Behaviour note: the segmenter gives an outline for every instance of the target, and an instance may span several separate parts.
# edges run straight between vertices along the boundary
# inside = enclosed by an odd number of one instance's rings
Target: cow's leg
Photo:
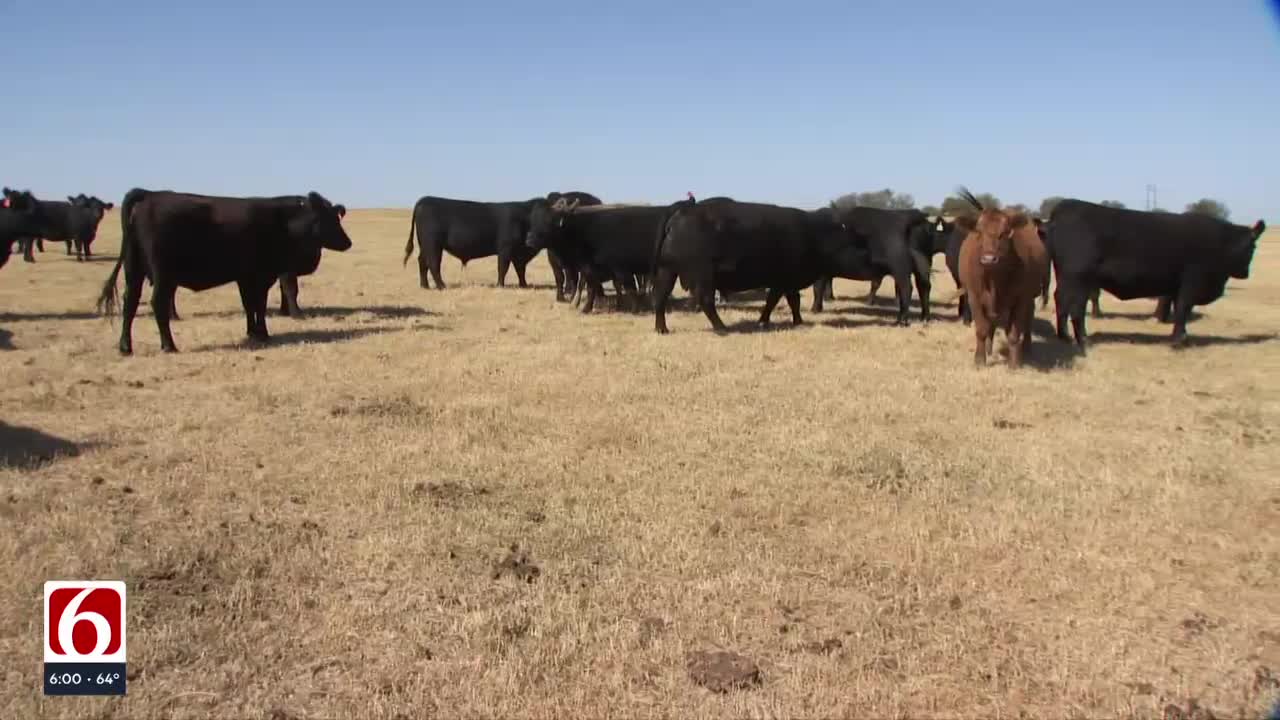
[[[811,308],[811,312],[820,313],[824,311],[824,301],[829,288],[833,284],[832,277],[820,277],[815,282],[813,286],[813,300]]]
[[[153,289],[151,299],[151,307],[156,320],[161,338],[161,350],[170,354],[178,351],[172,335],[170,325],[170,310],[176,295],[177,286],[160,274],[156,274],[153,278]]]
[[[35,244],[35,239],[28,237],[19,240],[23,251],[23,258],[25,262],[35,262],[33,247]]]
[[[1010,310],[1010,317],[1006,327],[1006,337],[1009,345],[1007,362],[1010,369],[1018,369],[1023,361],[1023,354],[1026,347],[1026,342],[1030,334],[1027,327],[1028,320],[1026,316],[1026,310],[1021,303]],[[1034,298],[1031,298],[1029,305],[1034,308]]]
[[[966,327],[972,324],[972,311],[969,305],[967,293],[962,290],[958,304],[958,316]]]
[[[883,281],[883,276],[872,280],[868,294],[865,299],[866,304],[872,305],[876,304],[878,292]]]
[[[1072,329],[1075,341],[1079,351],[1083,354],[1087,353],[1086,341],[1087,333],[1085,321],[1087,303],[1089,295],[1082,293],[1073,294],[1070,310]]]
[[[1174,298],[1171,296],[1161,296],[1158,301],[1154,316],[1158,323],[1167,324],[1171,322],[1174,303]]]
[[[73,246],[74,242],[71,238],[65,241],[66,245],[66,255],[71,256],[73,253]]]
[[[674,288],[676,280],[676,274],[674,270],[667,268],[659,268],[654,276],[653,289],[655,320],[655,331],[661,334],[667,334],[669,330],[666,323],[666,313],[670,296]]]
[[[1067,329],[1067,320],[1070,308],[1069,305],[1071,294],[1066,288],[1060,276],[1058,283],[1054,293],[1056,328],[1056,334],[1058,339],[1062,341],[1070,341]]]
[[[124,290],[121,333],[118,349],[122,355],[132,355],[131,329],[138,309],[145,273],[130,256],[126,256],[124,271]]]
[[[639,312],[639,296],[635,281],[635,275],[628,273],[615,273],[614,278],[618,308],[621,310],[625,304],[627,312]]]
[[[836,296],[834,292],[834,277],[828,277],[825,286],[825,298],[823,299],[834,301],[836,300]]]
[[[917,290],[920,297],[921,307],[921,320],[927,323],[930,319],[930,302],[931,286],[930,259],[919,253],[912,251],[911,256],[913,273]]]
[[[91,235],[83,238],[82,243],[84,257],[87,259],[92,257],[91,246],[96,237],[95,235]]]
[[[518,283],[518,287],[523,288],[529,288],[526,277],[526,271],[528,263],[528,260],[524,259],[514,259],[513,264],[517,277]]]
[[[784,294],[782,290],[770,287],[767,292],[766,301],[758,323],[763,326],[768,326],[771,322],[771,315],[777,304],[782,298]]]
[[[715,301],[715,288],[714,283],[709,280],[697,282],[698,291],[701,293],[701,308],[704,314],[710,322],[715,333],[726,333],[727,329],[718,314]]]
[[[584,273],[580,283],[587,285],[586,297],[581,310],[582,314],[588,314],[592,312],[597,298],[603,296],[604,292],[601,281],[594,277]]]
[[[910,304],[912,293],[910,259],[905,259],[897,264],[898,266],[893,273],[899,308],[899,313],[894,325],[905,327],[910,326]]]
[[[36,238],[35,241],[39,252],[44,253],[45,251],[43,242],[43,238]]]
[[[299,320],[302,316],[302,312],[297,302],[297,296],[299,290],[297,276],[291,273],[281,274],[279,279],[280,301],[280,315],[293,317]]]
[[[547,259],[552,271],[555,285],[555,297],[557,302],[562,302],[566,300],[567,283],[565,271],[558,255],[548,248],[546,252]]]
[[[785,296],[792,313],[793,325],[799,325],[803,324],[803,319],[800,311],[801,303],[801,299],[799,290],[788,291]]]
[[[430,273],[430,261],[425,253],[420,252],[417,259],[419,268],[420,283],[420,287],[424,289],[430,289],[431,286],[429,281]]]
[[[1184,282],[1173,304],[1173,329],[1171,339],[1174,349],[1185,347],[1188,342],[1186,326],[1189,320],[1193,305],[1193,285]]]
[[[978,299],[971,293],[969,297],[969,304],[971,308],[976,306],[979,311],[973,314],[973,326],[975,334],[975,345],[974,362],[977,367],[985,367],[993,338],[994,328],[990,318]]]
[[[502,251],[498,253],[497,261],[498,281],[498,287],[505,287],[505,278],[509,270],[512,260],[509,251]]]
[[[1100,308],[1100,300],[1101,288],[1095,289],[1090,298],[1092,305],[1092,316],[1095,318],[1102,318],[1103,314]]]
[[[270,337],[267,331],[266,319],[270,293],[271,283],[267,282],[257,288],[253,299],[255,303],[255,314],[257,339],[262,342],[270,342]]]
[[[441,267],[443,255],[443,243],[440,243],[433,247],[428,259],[430,272],[435,283],[437,289],[442,290],[446,288],[441,273]]]

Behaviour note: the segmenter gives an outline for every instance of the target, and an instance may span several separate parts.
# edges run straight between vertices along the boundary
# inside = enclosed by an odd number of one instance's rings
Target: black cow
[[[279,278],[280,302],[279,315],[300,318],[304,315],[297,301],[299,290],[298,277],[311,275],[319,268],[320,254],[304,256],[300,258],[300,264],[281,274]],[[170,308],[171,320],[181,320],[176,308],[176,294]],[[345,217],[346,209],[343,204],[335,204],[333,207],[340,220]]]
[[[43,253],[43,240],[66,243],[68,256],[74,250],[78,261],[91,256],[91,245],[95,238],[99,224],[106,212],[114,208],[114,204],[81,194],[62,201],[41,201],[43,220],[39,231],[34,235],[24,237],[21,242],[25,261],[34,262],[33,248],[38,242]]]
[[[829,208],[812,211],[758,203],[720,202],[697,203],[691,200],[672,205],[653,249],[655,328],[660,334],[668,332],[665,317],[668,300],[677,279],[701,296],[699,304],[717,334],[726,330],[716,310],[713,293],[768,289],[765,305],[759,323],[767,325],[778,302],[785,297],[792,312],[793,324],[801,324],[800,291],[825,275],[845,276],[869,271],[871,256],[863,241]]]
[[[1120,299],[1174,297],[1173,344],[1180,347],[1186,340],[1186,325],[1192,306],[1212,303],[1223,295],[1229,278],[1247,279],[1258,239],[1266,227],[1261,219],[1251,227],[1236,225],[1205,215],[1158,213],[1112,208],[1069,198],[1055,207],[1050,219],[1048,247],[1057,279],[1055,298],[1058,336],[1067,341],[1066,321],[1069,314],[1076,343],[1082,353],[1086,351],[1085,307],[1087,298],[1100,287]]]
[[[6,264],[12,251],[13,244],[39,230],[43,226],[42,205],[29,191],[19,191],[4,187],[3,196],[0,200],[0,268]]]
[[[955,224],[939,216],[928,223],[927,232],[914,232],[911,237],[913,249],[928,260],[928,264],[931,270],[934,257],[938,254],[945,254],[948,240]],[[871,286],[864,302],[874,305],[878,300],[877,295],[886,274],[871,281]],[[826,299],[833,300],[834,295],[828,283],[828,293]]]
[[[553,250],[547,249],[547,258],[552,270],[556,287],[556,299],[563,302],[578,294],[579,284],[578,273],[567,274],[560,259]],[[575,203],[579,206],[597,206],[604,203],[596,196],[587,192],[577,191],[551,192],[546,197],[546,201],[553,205],[562,200],[566,204]]]
[[[121,211],[122,237],[120,256],[97,301],[100,313],[115,314],[117,278],[123,266],[125,277],[123,320],[119,348],[122,355],[132,353],[131,329],[145,279],[152,283],[151,305],[160,331],[162,351],[177,352],[170,328],[170,309],[178,286],[199,292],[233,282],[237,283],[245,313],[249,338],[263,342],[269,341],[265,318],[269,289],[281,274],[317,263],[322,248],[345,252],[352,244],[341,225],[336,207],[318,193],[270,198],[231,198],[135,189],[126,194]]]
[[[523,241],[528,230],[529,215],[535,204],[545,201],[541,198],[516,202],[489,203],[425,196],[418,200],[414,207],[404,262],[412,255],[415,229],[418,237],[420,286],[429,289],[429,274],[438,289],[446,289],[440,270],[443,253],[447,251],[465,265],[469,260],[498,255],[498,285],[505,288],[505,278],[509,268],[514,264],[520,288],[527,287],[525,268],[536,254]]]
[[[650,272],[654,239],[667,214],[666,206],[580,206],[572,202],[555,204],[542,201],[533,208],[526,243],[534,253],[545,247],[554,251],[564,264],[567,273],[579,273],[588,293],[582,308],[583,314],[592,312],[597,298],[603,296],[603,282],[612,282],[618,295],[620,307],[626,300],[634,311],[641,300],[636,278]]]
[[[890,274],[894,278],[899,307],[896,325],[908,326],[912,290],[910,282],[913,276],[921,299],[921,318],[926,321],[930,318],[929,296],[931,287],[929,257],[920,249],[932,247],[933,237],[928,217],[918,210],[889,210],[866,207],[855,207],[844,210],[834,210],[841,224],[854,234],[865,239],[870,252],[871,266],[868,270],[859,270],[857,275],[834,275],[857,280],[876,280]],[[825,275],[815,282],[813,312],[820,312],[833,276]]]

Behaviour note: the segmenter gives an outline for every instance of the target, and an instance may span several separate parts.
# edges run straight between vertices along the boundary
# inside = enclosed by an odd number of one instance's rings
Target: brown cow
[[[1034,224],[1026,214],[985,208],[965,189],[961,195],[980,212],[976,218],[962,218],[956,223],[969,231],[960,249],[959,268],[960,280],[971,309],[976,338],[975,363],[983,367],[992,348],[995,327],[1003,327],[1009,344],[1008,363],[1011,368],[1018,368],[1030,350],[1032,321],[1034,317],[1036,297],[1040,294],[1049,265],[1048,254]]]

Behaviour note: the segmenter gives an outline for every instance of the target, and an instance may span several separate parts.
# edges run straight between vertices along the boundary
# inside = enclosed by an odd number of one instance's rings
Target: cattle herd
[[[1221,298],[1229,278],[1246,279],[1264,222],[1246,228],[1204,215],[1133,211],[1067,198],[1046,219],[987,207],[962,187],[972,212],[950,220],[916,211],[861,207],[808,210],[715,197],[699,201],[694,196],[663,206],[606,204],[587,192],[557,192],[525,201],[495,203],[422,196],[413,208],[404,263],[408,263],[417,237],[420,286],[446,288],[440,265],[445,250],[463,262],[496,254],[500,287],[513,265],[520,287],[526,287],[526,265],[543,249],[554,272],[556,300],[579,303],[588,314],[611,283],[621,308],[652,307],[656,331],[666,333],[670,298],[677,280],[717,333],[726,329],[717,311],[717,297],[750,290],[767,291],[759,323],[767,325],[777,304],[785,297],[795,324],[801,323],[800,290],[813,288],[812,312],[821,312],[835,277],[871,282],[871,300],[886,275],[895,279],[898,325],[908,325],[914,283],[923,320],[929,320],[932,258],[941,252],[961,295],[959,315],[975,329],[975,362],[985,365],[996,327],[1003,328],[1009,343],[1008,364],[1017,368],[1029,351],[1036,296],[1044,307],[1054,277],[1057,337],[1068,342],[1068,318],[1079,353],[1086,352],[1085,307],[1104,290],[1121,299],[1157,298],[1157,319],[1173,323],[1172,343],[1182,345],[1191,308]],[[317,271],[323,248],[343,252],[353,245],[342,224],[345,209],[319,194],[238,198],[133,189],[121,201],[122,249],[99,297],[99,312],[115,314],[119,273],[125,272],[120,353],[132,353],[131,328],[146,280],[152,286],[151,303],[164,352],[177,351],[170,327],[178,287],[200,291],[234,282],[238,285],[250,339],[267,342],[266,307],[271,286],[281,284],[281,314],[297,314],[297,278]],[[0,268],[17,245],[29,263],[45,240],[67,242],[67,253],[88,259],[100,220],[114,205],[83,194],[64,201],[39,201],[30,192],[5,189],[0,214]]]

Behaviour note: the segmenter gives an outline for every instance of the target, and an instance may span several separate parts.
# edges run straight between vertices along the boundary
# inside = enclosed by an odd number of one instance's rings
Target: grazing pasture
[[[1052,336],[1053,307],[1037,310],[1033,350],[1023,371],[973,367],[973,331],[955,320],[954,286],[939,257],[934,265],[935,322],[894,328],[895,303],[862,304],[868,283],[836,280],[837,299],[799,328],[754,329],[764,293],[743,293],[720,313],[732,332],[717,337],[700,313],[670,312],[671,335],[655,334],[652,316],[613,312],[611,297],[587,317],[555,299],[544,253],[529,266],[530,289],[496,288],[496,260],[444,261],[449,290],[421,290],[415,267],[401,267],[409,210],[350,210],[343,223],[355,245],[300,281],[305,320],[268,315],[272,345],[250,346],[235,286],[178,295],[177,355],[163,355],[145,289],[130,358],[117,353],[118,328],[91,311],[120,244],[119,214],[107,214],[88,263],[51,251],[0,270],[0,651],[6,659],[0,717],[786,717],[1159,717],[1168,705],[1259,718],[1280,693],[1280,250],[1275,229],[1261,240],[1249,281],[1231,281],[1225,298],[1196,310],[1189,349],[1173,351],[1151,301],[1106,300],[1107,318],[1090,321],[1091,355],[1082,359]],[[74,578],[127,581],[129,689],[126,698],[43,698],[39,690],[42,583]],[[698,658],[719,649],[739,654],[759,669],[733,690]]]

